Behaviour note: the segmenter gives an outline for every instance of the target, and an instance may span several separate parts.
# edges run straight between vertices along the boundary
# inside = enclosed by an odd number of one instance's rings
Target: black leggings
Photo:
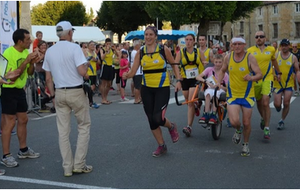
[[[151,130],[155,130],[156,129],[160,126],[164,126],[166,121],[165,115],[169,100],[170,96],[170,87],[154,88],[143,86],[141,88],[141,98],[142,96],[144,110],[146,114],[147,115]]]

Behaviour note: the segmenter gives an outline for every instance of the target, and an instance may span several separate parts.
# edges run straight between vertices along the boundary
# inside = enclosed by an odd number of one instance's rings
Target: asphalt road
[[[181,137],[178,142],[173,144],[167,129],[163,128],[163,132],[169,153],[159,158],[152,157],[152,152],[156,149],[157,145],[151,132],[142,105],[133,105],[132,101],[120,104],[119,97],[115,92],[110,92],[109,98],[114,102],[109,105],[101,105],[99,109],[89,109],[92,120],[91,135],[87,160],[87,164],[93,165],[94,169],[90,174],[79,174],[68,177],[63,176],[62,162],[59,150],[55,115],[47,113],[40,117],[33,113],[29,113],[28,134],[28,145],[42,155],[39,159],[33,159],[17,160],[21,166],[14,168],[5,168],[2,164],[0,168],[6,170],[6,174],[0,177],[0,188],[5,189],[50,189],[79,188],[86,189],[95,188],[99,189],[103,188],[158,189],[211,189],[254,189],[300,188],[299,156],[300,157],[298,134],[300,133],[298,113],[300,102],[298,98],[293,100],[290,111],[285,123],[286,128],[280,131],[276,129],[277,123],[281,115],[272,108],[271,125],[271,140],[263,140],[263,132],[259,126],[260,118],[255,106],[252,117],[252,131],[250,141],[251,156],[247,157],[240,156],[241,146],[233,144],[231,140],[234,130],[225,126],[226,122],[224,120],[221,138],[217,141],[213,140],[210,131],[201,127],[196,120],[200,118],[195,118],[192,136],[187,139],[182,132],[182,128],[186,125],[186,106],[178,106],[172,102],[168,107],[166,117],[177,123]],[[75,150],[77,134],[75,118],[72,117],[72,130],[70,135],[73,151]],[[18,149],[17,136],[13,136],[11,142],[11,152],[16,156]],[[101,99],[95,96],[96,103]],[[170,97],[174,96],[173,89]]]

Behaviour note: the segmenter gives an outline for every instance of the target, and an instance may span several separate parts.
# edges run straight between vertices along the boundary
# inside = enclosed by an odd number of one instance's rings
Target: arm
[[[52,75],[50,71],[46,71],[46,83],[50,93],[50,97],[54,97],[55,95],[54,87],[53,84]]]
[[[205,75],[205,71],[204,71],[196,77],[196,80],[203,82],[205,82],[205,79],[203,78]]]
[[[280,81],[281,79],[281,75],[282,73],[280,71],[277,60],[276,58],[275,58],[271,60],[272,62],[273,67],[274,67],[278,74],[277,76],[277,80]]]
[[[293,56],[293,63],[296,76],[298,84],[299,82],[300,84],[300,78],[299,63],[297,58],[294,54]]]
[[[250,76],[250,74],[246,75],[244,78],[244,80],[251,81],[257,81],[261,79],[262,79],[262,74],[257,62],[257,61],[253,55],[251,53],[249,56],[249,65],[251,69],[255,74],[254,76]]]
[[[225,73],[228,69],[229,61],[229,55],[231,54],[229,54],[225,56],[223,65],[222,66],[222,67],[218,73],[217,72],[218,77],[217,84],[219,87],[220,88],[221,88],[221,84],[224,77]]]
[[[86,63],[81,65],[77,67],[77,70],[80,75],[86,78],[89,78],[85,75],[87,75],[87,71],[90,64],[89,62]]]

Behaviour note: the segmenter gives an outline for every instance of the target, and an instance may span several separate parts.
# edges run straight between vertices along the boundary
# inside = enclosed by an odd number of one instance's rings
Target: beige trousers
[[[56,89],[55,98],[55,104],[57,119],[56,118],[59,137],[59,146],[63,161],[62,165],[65,172],[72,172],[73,169],[79,169],[83,167],[86,163],[86,157],[88,149],[88,145],[90,137],[90,127],[91,123],[89,111],[89,103],[87,98],[84,93],[83,88],[79,89]],[[74,158],[73,157],[69,137],[71,130],[71,113],[73,109],[75,116],[77,120],[78,128],[78,134],[76,150]]]

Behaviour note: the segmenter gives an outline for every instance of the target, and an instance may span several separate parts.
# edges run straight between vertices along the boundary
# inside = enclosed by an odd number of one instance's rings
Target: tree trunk
[[[118,43],[121,43],[122,38],[122,34],[124,33],[120,32],[118,34]],[[113,39],[112,40],[113,42]]]
[[[207,36],[207,33],[209,29],[209,22],[211,21],[204,19],[200,19],[200,24],[199,22],[198,30],[197,39],[199,39],[199,36],[202,35]]]

